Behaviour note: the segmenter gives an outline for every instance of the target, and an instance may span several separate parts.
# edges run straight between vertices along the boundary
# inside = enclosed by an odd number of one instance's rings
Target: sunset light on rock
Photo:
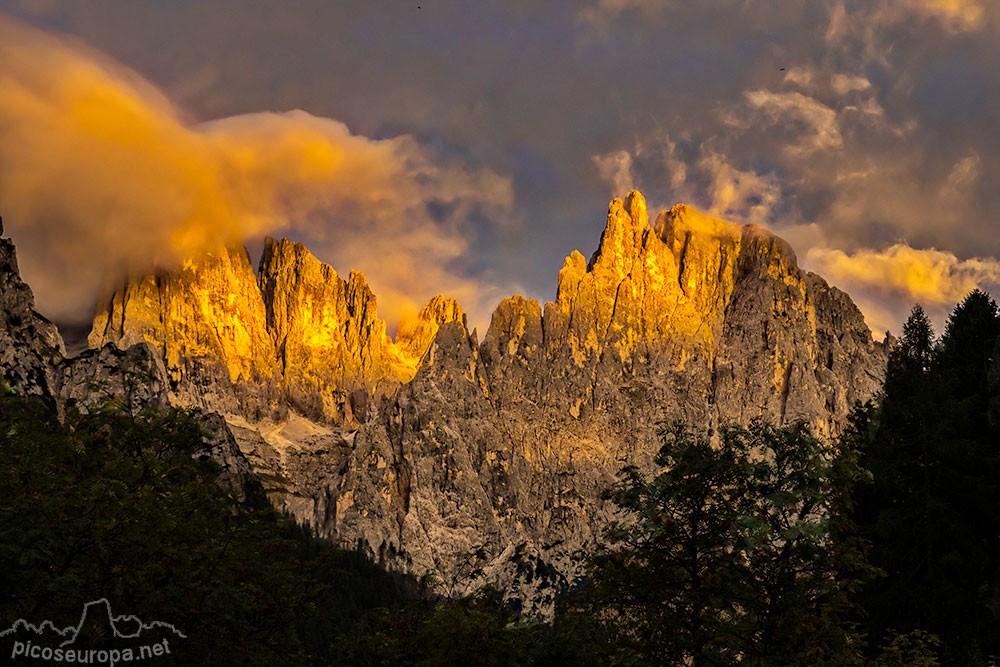
[[[473,665],[929,665],[987,667],[1000,661],[1000,194],[1000,6],[991,0],[662,0],[341,2],[0,0],[0,625],[0,652],[14,664]]]

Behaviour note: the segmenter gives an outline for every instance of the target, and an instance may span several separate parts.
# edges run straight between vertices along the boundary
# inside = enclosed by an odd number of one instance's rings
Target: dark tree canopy
[[[624,517],[607,531],[608,544],[594,558],[591,587],[581,607],[598,617],[647,664],[845,664],[857,655],[844,619],[849,609],[848,595],[868,573],[845,514],[851,488],[865,476],[849,450],[840,456],[801,425],[779,428],[757,423],[748,428],[723,428],[718,444],[677,425],[663,432],[663,445],[655,461],[662,471],[650,479],[635,468],[626,468],[610,497],[623,511]]]
[[[381,571],[360,554],[342,550],[312,537],[309,531],[267,509],[241,504],[217,482],[217,465],[191,458],[203,435],[197,422],[187,410],[125,409],[119,400],[92,414],[71,413],[63,424],[39,399],[19,397],[0,389],[0,626],[7,628],[15,619],[51,620],[61,626],[75,622],[87,602],[108,597],[115,612],[170,622],[189,637],[174,645],[178,664],[309,664],[311,658],[329,655],[330,638],[355,622],[368,609],[401,600],[403,583]]]
[[[1000,603],[998,569],[1000,550],[1000,432],[990,410],[996,405],[998,384],[991,374],[996,373],[1000,320],[997,305],[988,295],[976,289],[955,308],[937,344],[925,313],[916,306],[905,326],[900,346],[890,354],[883,399],[863,424],[855,424],[854,436],[866,441],[862,464],[871,470],[875,483],[859,492],[856,515],[862,537],[872,543],[871,559],[886,575],[867,586],[860,600],[866,611],[863,621],[871,636],[879,637],[891,632],[929,631],[941,637],[946,661],[958,665],[987,664],[985,655],[1000,653]]]

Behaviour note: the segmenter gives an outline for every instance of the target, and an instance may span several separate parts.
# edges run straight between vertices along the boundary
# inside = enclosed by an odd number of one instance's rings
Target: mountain
[[[377,300],[358,271],[344,280],[299,244],[268,238],[256,278],[244,249],[218,249],[175,270],[125,279],[99,302],[90,341],[105,357],[138,343],[151,354],[165,400],[213,411],[256,473],[272,503],[310,522],[325,536],[365,545],[389,565],[436,576],[445,592],[462,593],[485,576],[534,611],[549,612],[555,595],[581,576],[584,554],[611,513],[599,496],[625,464],[650,469],[660,424],[678,419],[711,432],[726,422],[810,420],[821,435],[838,434],[854,401],[872,397],[884,374],[887,344],[876,343],[851,298],[799,267],[789,244],[758,226],[727,223],[679,204],[650,223],[643,196],[636,192],[611,202],[600,244],[589,260],[574,250],[558,273],[556,301],[544,304],[516,295],[499,303],[483,341],[468,332],[464,313],[454,300],[437,296],[391,340],[377,312]]]
[[[67,357],[65,346],[57,328],[35,310],[32,290],[20,277],[14,245],[9,239],[0,238],[0,379],[18,394],[39,396],[62,417],[68,409],[88,410],[100,406],[102,402],[112,397],[122,398],[132,407],[147,404],[166,406],[172,401],[182,402],[167,390],[171,384],[163,359],[163,347],[154,348],[143,338],[136,338],[124,349],[111,343],[85,351],[75,357]],[[263,501],[263,488],[224,420],[217,412],[201,410],[197,416],[206,434],[203,444],[194,454],[196,458],[212,458],[220,465],[219,481],[232,490],[238,500]],[[187,387],[189,396],[198,390],[198,384]]]
[[[30,289],[20,278],[14,244],[8,239],[0,238],[0,379],[24,394],[40,395],[49,401],[54,401],[57,381],[54,366],[64,356],[65,348],[56,326],[35,311],[33,294]],[[0,236],[4,232],[0,221]]]
[[[794,254],[784,241],[758,227],[729,224],[678,205],[649,225],[643,197],[636,192],[612,202],[601,243],[589,262],[574,251],[559,272],[557,300],[544,306],[516,295],[499,304],[482,345],[458,321],[441,327],[417,374],[378,415],[355,432],[343,476],[318,496],[313,518],[327,534],[368,541],[381,555],[434,574],[447,583],[463,578],[464,555],[485,543],[492,554],[485,568],[509,593],[545,611],[555,594],[581,573],[580,555],[611,515],[599,495],[629,463],[648,469],[657,447],[657,425],[677,419],[705,428],[762,417],[779,423],[808,418],[823,435],[838,433],[854,400],[870,398],[879,387],[886,360],[885,346],[874,343],[858,309],[845,294],[797,267]]]
[[[110,343],[123,350],[145,341],[157,350],[166,370],[172,401],[223,412],[240,412],[261,418],[276,406],[277,385],[280,372],[272,339],[266,332],[264,303],[245,250],[241,248],[220,248],[216,251],[188,261],[175,272],[127,277],[98,307],[88,341],[90,348],[100,348]]]
[[[185,263],[179,270],[128,277],[99,302],[89,340],[91,348],[111,344],[124,349],[138,342],[148,342],[160,351],[169,375],[172,400],[232,414],[241,414],[256,422],[268,416],[281,420],[290,408],[316,421],[357,425],[372,399],[393,395],[401,383],[411,379],[440,322],[464,316],[455,301],[439,297],[430,302],[396,345],[386,334],[386,323],[378,317],[377,302],[362,273],[352,270],[348,280],[341,279],[333,268],[317,260],[302,244],[267,238],[256,278],[244,248],[221,248]]]

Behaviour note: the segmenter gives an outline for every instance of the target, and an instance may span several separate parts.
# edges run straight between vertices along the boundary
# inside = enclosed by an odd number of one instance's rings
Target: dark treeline
[[[861,464],[873,474],[874,483],[858,489],[855,514],[860,536],[870,544],[870,560],[885,574],[867,585],[858,599],[865,610],[859,621],[869,636],[921,630],[937,635],[942,640],[941,658],[951,665],[991,664],[986,656],[1000,656],[1000,337],[1000,318],[996,302],[983,292],[974,291],[955,308],[939,341],[935,340],[929,320],[917,306],[906,323],[898,347],[891,352],[881,404],[860,410],[849,434],[863,453]]]
[[[252,497],[241,502],[217,482],[218,466],[191,458],[204,437],[192,412],[133,407],[118,400],[88,414],[71,410],[62,422],[46,404],[0,388],[0,631],[19,618],[71,625],[85,603],[106,596],[117,612],[170,621],[188,634],[160,664],[361,665],[876,665],[989,665],[1000,652],[1000,321],[996,303],[977,290],[958,305],[938,341],[920,307],[915,308],[890,356],[884,392],[874,403],[855,407],[848,430],[833,444],[813,436],[807,425],[726,427],[713,438],[677,425],[664,425],[656,475],[626,467],[606,497],[623,510],[591,557],[586,583],[561,598],[549,623],[519,615],[490,587],[456,601],[435,597],[430,584],[387,572],[361,553],[326,542]]]
[[[92,414],[70,413],[62,424],[42,400],[22,398],[0,386],[0,632],[19,618],[38,623],[48,619],[61,628],[76,623],[85,603],[107,597],[115,614],[132,614],[145,621],[169,621],[188,636],[174,644],[171,657],[156,660],[165,664],[267,665],[335,663],[329,638],[346,631],[368,610],[394,605],[418,591],[414,581],[386,573],[359,553],[334,547],[268,507],[266,501],[252,495],[242,502],[217,482],[218,464],[192,458],[204,435],[196,418],[185,410],[132,409],[117,399]],[[12,647],[3,641],[4,661],[11,656]]]

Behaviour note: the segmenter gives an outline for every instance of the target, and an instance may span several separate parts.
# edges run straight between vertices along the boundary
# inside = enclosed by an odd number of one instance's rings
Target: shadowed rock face
[[[53,401],[58,392],[57,386],[58,380],[54,366],[65,354],[63,342],[55,326],[35,311],[33,294],[28,286],[20,279],[14,245],[7,239],[0,238],[0,377],[12,388],[20,394],[41,396],[49,401]]]
[[[479,347],[458,322],[441,327],[416,376],[376,420],[361,426],[325,532],[364,540],[387,553],[404,552],[402,560],[418,571],[433,571],[445,582],[461,580],[461,555],[485,543],[495,556],[486,569],[511,593],[541,611],[549,610],[554,592],[582,573],[577,551],[592,542],[610,511],[599,498],[625,464],[648,467],[657,448],[657,424],[676,419],[704,428],[761,417],[780,423],[807,418],[827,436],[841,430],[852,402],[875,394],[887,360],[883,346],[874,343],[859,311],[845,295],[799,269],[787,243],[759,228],[716,221],[682,205],[662,214],[651,229],[640,193],[611,202],[606,230],[589,264],[575,251],[560,270],[557,301],[545,305],[517,296],[501,302]]]
[[[42,396],[62,419],[70,408],[83,412],[101,406],[110,398],[121,398],[132,408],[148,404],[164,407],[169,404],[168,375],[163,362],[163,346],[156,350],[144,340],[124,350],[114,345],[90,349],[72,358],[66,358],[64,343],[55,325],[35,311],[33,295],[30,289],[20,278],[13,244],[8,239],[0,239],[0,377],[19,394]],[[224,420],[217,414],[204,412],[195,415],[209,435],[194,455],[198,458],[214,458],[221,466],[219,482],[234,492],[236,499],[249,501],[264,500],[263,489]]]
[[[681,204],[660,214],[651,226],[641,193],[610,203],[606,228],[590,261],[574,250],[558,273],[557,300],[543,305],[516,295],[499,303],[482,344],[467,332],[464,314],[453,300],[437,297],[391,342],[377,313],[376,301],[359,272],[345,281],[296,243],[268,240],[256,283],[243,253],[215,254],[178,272],[126,283],[97,314],[92,342],[147,341],[163,353],[172,400],[210,407],[226,415],[233,433],[260,476],[272,502],[315,524],[323,534],[368,545],[391,564],[436,575],[452,593],[465,590],[465,554],[483,544],[490,550],[486,573],[531,609],[549,611],[554,594],[581,574],[582,555],[611,514],[599,496],[626,463],[648,468],[657,447],[657,424],[677,419],[710,431],[727,422],[810,420],[821,435],[837,434],[853,402],[874,395],[884,372],[886,351],[875,342],[850,298],[799,267],[788,244],[763,229],[715,220]]]

